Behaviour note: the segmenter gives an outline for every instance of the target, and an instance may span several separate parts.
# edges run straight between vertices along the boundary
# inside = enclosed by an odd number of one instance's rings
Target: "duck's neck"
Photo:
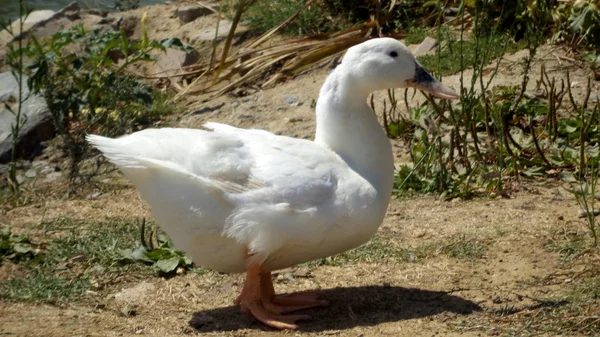
[[[358,82],[350,78],[342,68],[343,63],[329,75],[321,90],[317,104],[316,111],[317,124],[315,142],[329,148],[335,152],[353,169],[364,178],[369,181],[382,197],[387,199],[391,194],[393,182],[393,157],[391,145],[375,114],[366,102],[369,92],[366,88],[359,87]]]

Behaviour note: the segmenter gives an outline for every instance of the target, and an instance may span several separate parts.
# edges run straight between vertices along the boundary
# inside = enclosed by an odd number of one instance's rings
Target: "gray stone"
[[[289,105],[293,105],[297,103],[298,101],[298,97],[294,95],[285,95],[283,99],[285,103]]]
[[[232,22],[228,20],[220,20],[217,33],[217,27],[214,27],[203,30],[194,36],[191,37],[190,40],[191,43],[197,43],[216,40],[217,42],[222,40],[226,38],[232,26]]]
[[[591,94],[590,96],[590,100],[593,102],[600,102],[600,94]]]
[[[132,287],[124,289],[119,292],[115,294],[110,294],[108,298],[112,298],[115,300],[120,302],[124,302],[130,304],[141,304],[146,303],[148,297],[155,288],[153,284],[144,281]]]
[[[17,145],[21,156],[27,158],[31,157],[35,150],[39,150],[39,146],[40,142],[52,138],[55,130],[51,120],[50,112],[43,98],[39,95],[32,95],[22,104],[22,126],[18,136]],[[15,116],[5,107],[0,110],[0,163],[9,162],[13,145],[12,142],[12,126],[16,121]],[[4,103],[9,104],[13,109],[13,111],[17,111],[18,105],[9,103],[18,101],[18,84],[16,80],[10,72],[0,73],[0,96],[2,100],[0,104]],[[26,96],[30,93],[27,87],[27,77],[24,75],[22,86],[23,95]]]
[[[18,184],[22,184],[25,180],[25,177],[23,175],[19,174],[16,177],[17,182]]]
[[[45,174],[47,174],[52,173],[57,171],[54,167],[48,166],[44,166],[40,171],[40,173]]]
[[[32,163],[32,167],[36,168],[48,166],[49,164],[50,163],[46,160],[37,160],[33,162]]]
[[[30,178],[35,178],[37,176],[37,172],[35,168],[33,168],[29,169],[25,174],[25,177]]]
[[[55,32],[63,28],[62,25],[55,25],[47,24],[64,17],[73,16],[73,12],[79,11],[81,6],[75,1],[72,2],[55,13],[49,10],[43,10],[32,12],[25,22],[24,28],[22,32],[20,32],[14,36],[13,41],[17,41],[27,36],[28,32],[36,30],[36,34],[38,38],[52,35]],[[13,29],[14,32],[18,32],[18,20],[12,23]]]
[[[92,192],[94,193],[90,193],[87,197],[87,199],[96,199],[102,194],[99,192]]]
[[[91,8],[93,9],[87,9],[85,10],[85,14],[93,15],[102,17],[106,17],[108,13],[107,11],[98,9],[95,9]]]
[[[137,16],[131,15],[125,15],[127,16],[116,17],[114,21],[111,25],[112,28],[117,31],[123,30],[124,33],[129,37],[133,35],[140,20]]]
[[[27,17],[24,23],[33,25],[39,22],[41,22],[49,19],[53,16],[54,16],[56,12],[51,10],[38,10],[30,13]]]
[[[438,44],[437,40],[430,37],[426,37],[417,48],[414,53],[415,56],[420,56],[430,54],[435,52],[435,48],[436,48]]]
[[[199,53],[195,51],[189,52],[173,49],[167,49],[166,53],[161,55],[159,59],[155,64],[155,72],[161,76],[172,76],[181,73],[182,69],[181,68],[195,64],[199,59]]]
[[[252,114],[245,114],[241,113],[243,114],[239,114],[239,118],[241,119],[245,119],[254,120],[256,119],[256,116]]]
[[[209,8],[198,6],[190,5],[192,6],[187,6],[181,7],[176,10],[176,14],[179,18],[181,24],[189,23],[201,16],[205,16],[214,13]]]
[[[61,172],[53,172],[49,174],[48,174],[44,180],[44,182],[48,183],[49,182],[53,182],[61,178],[62,176]]]

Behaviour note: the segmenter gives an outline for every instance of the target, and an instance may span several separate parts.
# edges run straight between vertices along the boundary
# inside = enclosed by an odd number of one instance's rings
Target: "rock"
[[[426,37],[417,48],[414,53],[415,56],[420,56],[430,54],[435,52],[435,48],[436,48],[438,44],[437,40],[430,37]]]
[[[243,114],[239,114],[239,118],[242,119],[255,120],[256,118],[256,116],[252,114],[245,114],[241,113]]]
[[[56,12],[51,10],[38,10],[30,13],[27,17],[24,23],[27,24],[33,25],[40,22],[47,20],[54,16]],[[18,23],[18,19],[16,22]]]
[[[192,6],[187,6],[181,7],[176,10],[176,14],[179,18],[181,24],[183,24],[191,22],[198,18],[198,17],[208,15],[213,13],[209,8],[198,6],[190,5]]]
[[[108,12],[104,10],[96,9],[88,9],[84,12],[87,14],[96,16],[105,17],[108,15]]]
[[[51,172],[53,173],[49,173],[43,181],[44,182],[46,183],[53,182],[61,178],[62,176],[61,172]]]
[[[142,282],[137,285],[131,288],[124,289],[118,293],[108,296],[113,297],[116,301],[123,302],[130,304],[144,304],[149,292],[155,289],[155,287],[153,284],[146,282]]]
[[[173,49],[167,49],[166,53],[161,55],[159,59],[155,64],[155,72],[163,76],[172,76],[181,73],[181,68],[187,66],[193,65],[195,63],[199,60],[199,53],[195,51],[189,52]]]
[[[120,32],[121,28],[128,37],[132,36],[135,32],[138,23],[140,19],[136,16],[132,15],[117,17],[111,26],[115,30]]]
[[[43,97],[36,95],[32,95],[23,103],[22,110],[22,116],[25,116],[23,124],[19,133],[17,143],[19,151],[19,155],[25,158],[30,158],[40,150],[40,142],[53,138],[55,129],[51,121],[50,112]],[[0,110],[0,163],[5,163],[10,160],[12,148],[12,126],[16,120],[15,116],[5,107]],[[15,112],[18,107],[16,103],[11,103],[18,101],[18,84],[16,80],[10,72],[0,73],[0,102],[9,104]],[[29,92],[27,86],[27,77],[24,75],[22,86],[23,94],[28,96]]]
[[[48,166],[49,164],[50,163],[46,160],[37,160],[33,162],[32,163],[32,167],[36,168]]]
[[[73,12],[80,11],[80,6],[75,0],[57,12],[49,10],[43,10],[32,12],[28,17],[25,22],[24,28],[22,32],[20,32],[14,36],[13,41],[16,41],[26,36],[29,31],[38,30],[36,34],[38,38],[52,35],[52,34],[60,29],[65,28],[60,25],[48,25],[54,27],[48,27],[46,24],[61,18],[66,17],[69,12],[72,17]],[[18,32],[18,19],[12,23],[13,31]]]
[[[96,199],[102,194],[99,192],[92,192],[94,193],[90,193],[87,197],[87,199]]]
[[[297,103],[298,101],[298,97],[294,95],[285,95],[283,99],[285,103],[289,105],[293,105]]]
[[[37,172],[35,168],[33,168],[29,169],[25,174],[25,177],[30,178],[35,178],[37,176]]]
[[[45,174],[49,174],[57,171],[54,167],[48,166],[44,166],[40,171],[40,173]]]
[[[69,11],[64,13],[65,16],[68,20],[73,21],[80,19],[81,19],[81,17],[79,13],[79,11]]]
[[[447,16],[453,16],[453,17],[457,16],[460,10],[458,7],[452,7],[447,9],[446,9],[444,14]]]
[[[217,27],[209,28],[202,31],[190,38],[190,43],[197,43],[216,40],[216,42],[220,41],[226,38],[232,26],[232,22],[228,20],[220,20],[217,33]]]
[[[18,174],[16,177],[17,182],[19,185],[23,183],[25,181],[25,177],[22,175]]]

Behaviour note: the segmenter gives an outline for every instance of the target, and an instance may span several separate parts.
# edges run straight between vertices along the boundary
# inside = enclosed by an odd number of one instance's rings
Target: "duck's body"
[[[375,39],[350,49],[343,61],[328,77],[320,93],[317,105],[317,126],[315,142],[275,135],[263,130],[244,130],[221,124],[209,123],[204,126],[212,131],[184,129],[150,129],[117,139],[90,136],[89,141],[122,170],[151,206],[154,218],[171,238],[177,248],[186,252],[196,264],[223,272],[248,272],[246,284],[238,300],[243,309],[269,325],[280,328],[296,328],[293,322],[305,316],[280,316],[279,313],[328,304],[311,296],[278,298],[274,295],[269,272],[345,251],[368,241],[383,221],[393,186],[393,158],[391,146],[375,115],[366,102],[367,95],[374,90],[407,85],[420,74],[418,64],[403,45],[393,39]],[[450,95],[444,87],[428,88],[433,92]]]
[[[244,130],[221,124],[210,123],[205,126],[213,131],[186,129],[150,129],[117,139],[90,137],[90,141],[121,169],[128,179],[132,181],[144,199],[151,205],[152,215],[173,241],[176,247],[186,252],[196,264],[222,272],[245,272],[247,252],[263,264],[266,271],[275,270],[345,251],[369,240],[382,221],[387,206],[393,175],[392,160],[374,178],[386,177],[385,184],[376,179],[380,186],[375,186],[355,171],[336,153],[321,145],[310,141],[280,136],[261,130]],[[371,150],[385,152],[391,159],[391,148],[387,139],[381,148]]]

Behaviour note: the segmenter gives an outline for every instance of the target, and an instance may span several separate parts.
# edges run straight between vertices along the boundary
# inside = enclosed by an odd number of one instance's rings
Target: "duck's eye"
[[[393,51],[389,53],[389,57],[390,56],[394,58],[398,56],[398,53],[395,51]]]

